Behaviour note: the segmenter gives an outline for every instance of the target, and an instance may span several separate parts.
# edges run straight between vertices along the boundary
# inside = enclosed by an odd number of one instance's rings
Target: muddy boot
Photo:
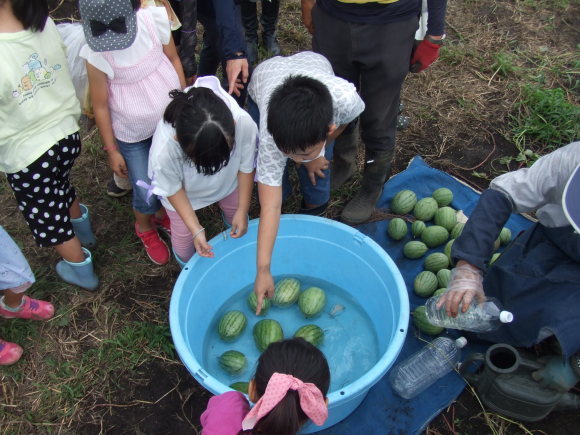
[[[96,247],[96,240],[91,228],[91,224],[90,220],[89,211],[86,205],[80,204],[81,213],[81,217],[77,218],[71,218],[71,223],[72,223],[75,234],[79,239],[82,246],[91,249]]]
[[[255,65],[258,61],[258,29],[257,8],[256,3],[249,0],[243,0],[241,3],[241,7],[242,21],[244,28],[246,44],[246,51],[250,65]]]
[[[369,219],[382,192],[383,186],[390,173],[392,158],[392,150],[373,153],[367,152],[361,187],[350,202],[346,206],[343,210],[341,216],[342,221],[350,225],[354,225],[362,223]]]
[[[356,173],[356,157],[358,146],[358,128],[349,126],[335,141],[332,160],[330,164],[330,175],[331,179],[330,186],[331,191],[338,189]]]
[[[260,22],[261,20],[263,35],[263,44],[268,56],[276,56],[281,54],[281,50],[276,37],[276,25],[278,20],[279,8],[279,0],[262,1],[262,12]]]
[[[70,284],[76,285],[90,291],[94,290],[98,287],[99,281],[93,270],[93,266],[91,253],[86,248],[82,248],[86,259],[83,262],[77,263],[70,262],[64,259],[58,262],[56,266],[56,272],[64,281]]]

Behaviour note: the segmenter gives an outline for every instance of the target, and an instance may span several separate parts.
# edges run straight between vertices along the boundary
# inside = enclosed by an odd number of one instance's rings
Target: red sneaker
[[[0,365],[9,365],[13,364],[19,360],[23,352],[23,348],[14,343],[4,341],[0,339]]]
[[[36,320],[46,320],[52,318],[54,314],[54,306],[47,302],[30,298],[31,297],[25,296],[23,298],[24,303],[20,310],[16,311],[7,310],[3,302],[0,305],[0,317],[7,318],[18,318]]]
[[[135,223],[135,232],[141,240],[146,250],[148,256],[154,264],[163,265],[169,262],[170,257],[169,250],[164,241],[160,239],[156,229],[154,229],[144,232],[140,232],[137,223]]]
[[[153,220],[154,223],[157,227],[157,229],[162,231],[163,232],[169,237],[171,236],[171,232],[170,219],[169,217],[166,213],[162,219],[158,218],[154,215]]]

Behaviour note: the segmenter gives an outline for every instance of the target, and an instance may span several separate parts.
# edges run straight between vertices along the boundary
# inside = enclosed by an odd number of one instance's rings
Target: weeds
[[[550,149],[555,149],[572,141],[580,136],[580,107],[569,102],[565,92],[561,89],[547,89],[534,85],[525,85],[522,90],[522,99],[514,104],[515,115],[510,116],[511,137],[517,148],[522,152],[531,145],[535,144]]]

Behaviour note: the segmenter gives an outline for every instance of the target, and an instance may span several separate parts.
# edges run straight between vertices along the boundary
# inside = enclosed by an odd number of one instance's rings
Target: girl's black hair
[[[141,7],[141,0],[131,0],[131,2],[132,6],[135,11],[139,10]]]
[[[259,359],[254,379],[257,397],[262,397],[265,392],[269,379],[275,372],[292,375],[306,383],[314,383],[326,398],[330,382],[330,370],[324,354],[317,348],[310,343],[301,338],[293,338],[273,343],[263,352]],[[301,408],[297,391],[289,390],[285,397],[265,416],[257,422],[251,434],[286,435],[295,435],[308,418]]]
[[[49,15],[48,0],[5,0],[10,2],[14,16],[20,21],[26,30],[37,31],[43,31],[47,19]]]
[[[229,163],[230,155],[234,144],[235,126],[231,112],[223,100],[209,89],[201,87],[196,89],[192,87],[187,93],[177,90],[170,91],[170,95],[172,99],[164,113],[164,120],[175,128],[177,139],[183,151],[199,173],[206,175],[212,175],[218,172]]]

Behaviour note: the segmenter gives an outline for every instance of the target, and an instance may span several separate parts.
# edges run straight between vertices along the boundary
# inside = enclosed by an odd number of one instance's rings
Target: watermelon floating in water
[[[233,375],[239,374],[246,368],[247,364],[247,360],[244,354],[238,351],[234,350],[228,350],[218,357],[219,364],[224,370]]]
[[[276,321],[272,319],[263,319],[256,323],[253,330],[253,335],[255,343],[259,351],[263,352],[269,345],[271,343],[282,340],[284,337],[282,328],[280,324]]]
[[[306,318],[310,318],[314,317],[320,313],[324,309],[326,302],[326,296],[325,291],[317,287],[310,287],[301,293],[298,300],[298,305],[300,309]]]
[[[235,310],[227,312],[223,315],[218,325],[218,333],[221,339],[225,341],[231,341],[237,338],[244,330],[247,324],[247,320],[245,315],[240,311]]]
[[[274,297],[272,299],[272,303],[276,306],[283,308],[288,307],[292,305],[297,301],[300,294],[300,288],[301,286],[300,281],[294,278],[287,278],[281,280],[276,284]]]
[[[251,291],[248,295],[247,299],[248,305],[250,309],[253,313],[255,313],[257,308],[257,297],[254,291]],[[261,310],[259,316],[263,316],[266,315],[269,309],[271,304],[270,299],[264,297]]]
[[[295,332],[294,337],[300,337],[317,347],[321,345],[323,341],[324,337],[324,333],[322,329],[318,326],[313,324],[309,324],[301,327]]]

